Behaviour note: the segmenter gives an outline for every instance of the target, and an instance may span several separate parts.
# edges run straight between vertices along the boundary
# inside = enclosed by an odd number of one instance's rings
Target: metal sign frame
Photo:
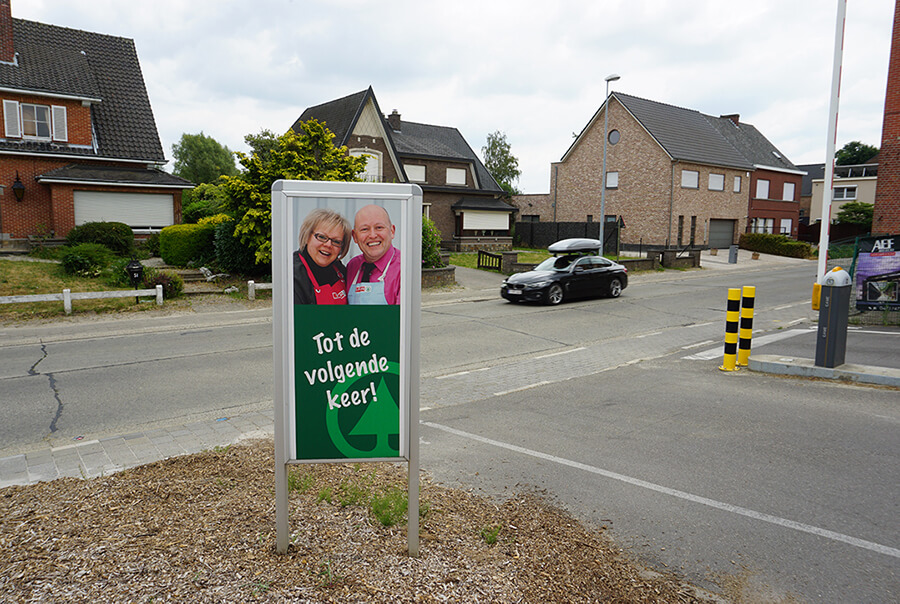
[[[272,250],[276,505],[276,551],[286,553],[289,542],[288,494],[287,480],[290,465],[304,463],[339,463],[365,461],[408,461],[408,547],[410,555],[418,556],[418,467],[419,350],[420,346],[422,194],[420,186],[408,184],[296,181],[278,180],[272,186]],[[345,321],[342,325],[358,322],[354,317],[374,317],[390,307],[344,306],[322,306],[296,307],[293,303],[293,254],[298,246],[298,233],[302,220],[308,212],[317,207],[334,209],[353,222],[356,211],[368,204],[379,205],[387,211],[396,229],[394,244],[400,250],[399,359],[386,358],[394,354],[393,338],[384,357],[374,354],[376,369],[399,377],[395,391],[399,390],[399,400],[387,397],[398,405],[398,446],[390,448],[388,456],[380,436],[371,456],[348,443],[342,427],[338,427],[339,399],[329,390],[326,398],[311,399],[302,380],[306,378],[312,386],[317,374],[330,385],[338,384],[333,365],[328,362],[321,346],[311,354],[321,354],[319,366],[300,366],[296,353],[325,342],[325,336],[310,344],[308,321],[295,325],[295,316]],[[361,333],[367,333],[363,324],[362,329],[336,333],[334,340],[349,342],[352,334],[358,347]],[[328,432],[315,445],[307,446],[310,423],[314,432]],[[350,392],[344,392],[344,408],[350,408]],[[298,439],[297,426],[303,426],[305,437]],[[351,258],[358,249],[354,245],[346,258]],[[353,406],[364,407],[356,397]],[[315,410],[315,417],[310,420],[309,409]],[[295,336],[299,331],[303,334],[299,342]],[[371,387],[373,396],[377,388],[373,382]]]

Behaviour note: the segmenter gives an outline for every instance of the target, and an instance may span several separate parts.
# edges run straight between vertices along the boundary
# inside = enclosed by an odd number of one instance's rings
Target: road
[[[897,391],[718,370],[722,343],[726,288],[756,285],[756,339],[805,328],[813,315],[808,301],[814,266],[743,274],[668,273],[635,279],[620,299],[584,301],[553,308],[508,304],[499,299],[427,306],[422,313],[422,466],[440,482],[499,495],[537,489],[585,521],[608,527],[616,541],[655,567],[670,569],[711,588],[726,575],[757,597],[794,595],[809,602],[887,602],[900,593],[896,490],[900,480]],[[234,313],[223,321],[192,325],[174,320],[139,322],[110,336],[86,333],[0,347],[0,449],[21,450],[43,440],[62,444],[81,434],[94,438],[150,424],[221,415],[271,404],[271,326],[262,313]],[[896,339],[881,344],[895,354]]]

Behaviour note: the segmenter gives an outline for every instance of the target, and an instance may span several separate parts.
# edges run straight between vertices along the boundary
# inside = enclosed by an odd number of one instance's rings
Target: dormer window
[[[24,137],[33,137],[45,139],[50,139],[51,126],[50,113],[50,109],[47,105],[20,104],[22,117],[22,132]]]
[[[28,103],[21,103],[11,100],[4,100],[3,105],[5,136],[9,138],[26,138],[44,140],[67,141],[67,112],[65,106],[51,106]]]

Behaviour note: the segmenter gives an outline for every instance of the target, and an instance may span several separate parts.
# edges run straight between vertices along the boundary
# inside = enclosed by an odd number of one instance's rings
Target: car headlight
[[[540,289],[550,285],[553,282],[549,280],[545,280],[547,281],[542,281],[535,283],[530,284],[526,286],[526,288],[531,289]]]

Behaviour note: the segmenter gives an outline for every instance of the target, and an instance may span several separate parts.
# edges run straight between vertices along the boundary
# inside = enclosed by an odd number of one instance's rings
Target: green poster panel
[[[294,305],[295,414],[296,456],[297,460],[387,458],[400,456],[400,306]]]

